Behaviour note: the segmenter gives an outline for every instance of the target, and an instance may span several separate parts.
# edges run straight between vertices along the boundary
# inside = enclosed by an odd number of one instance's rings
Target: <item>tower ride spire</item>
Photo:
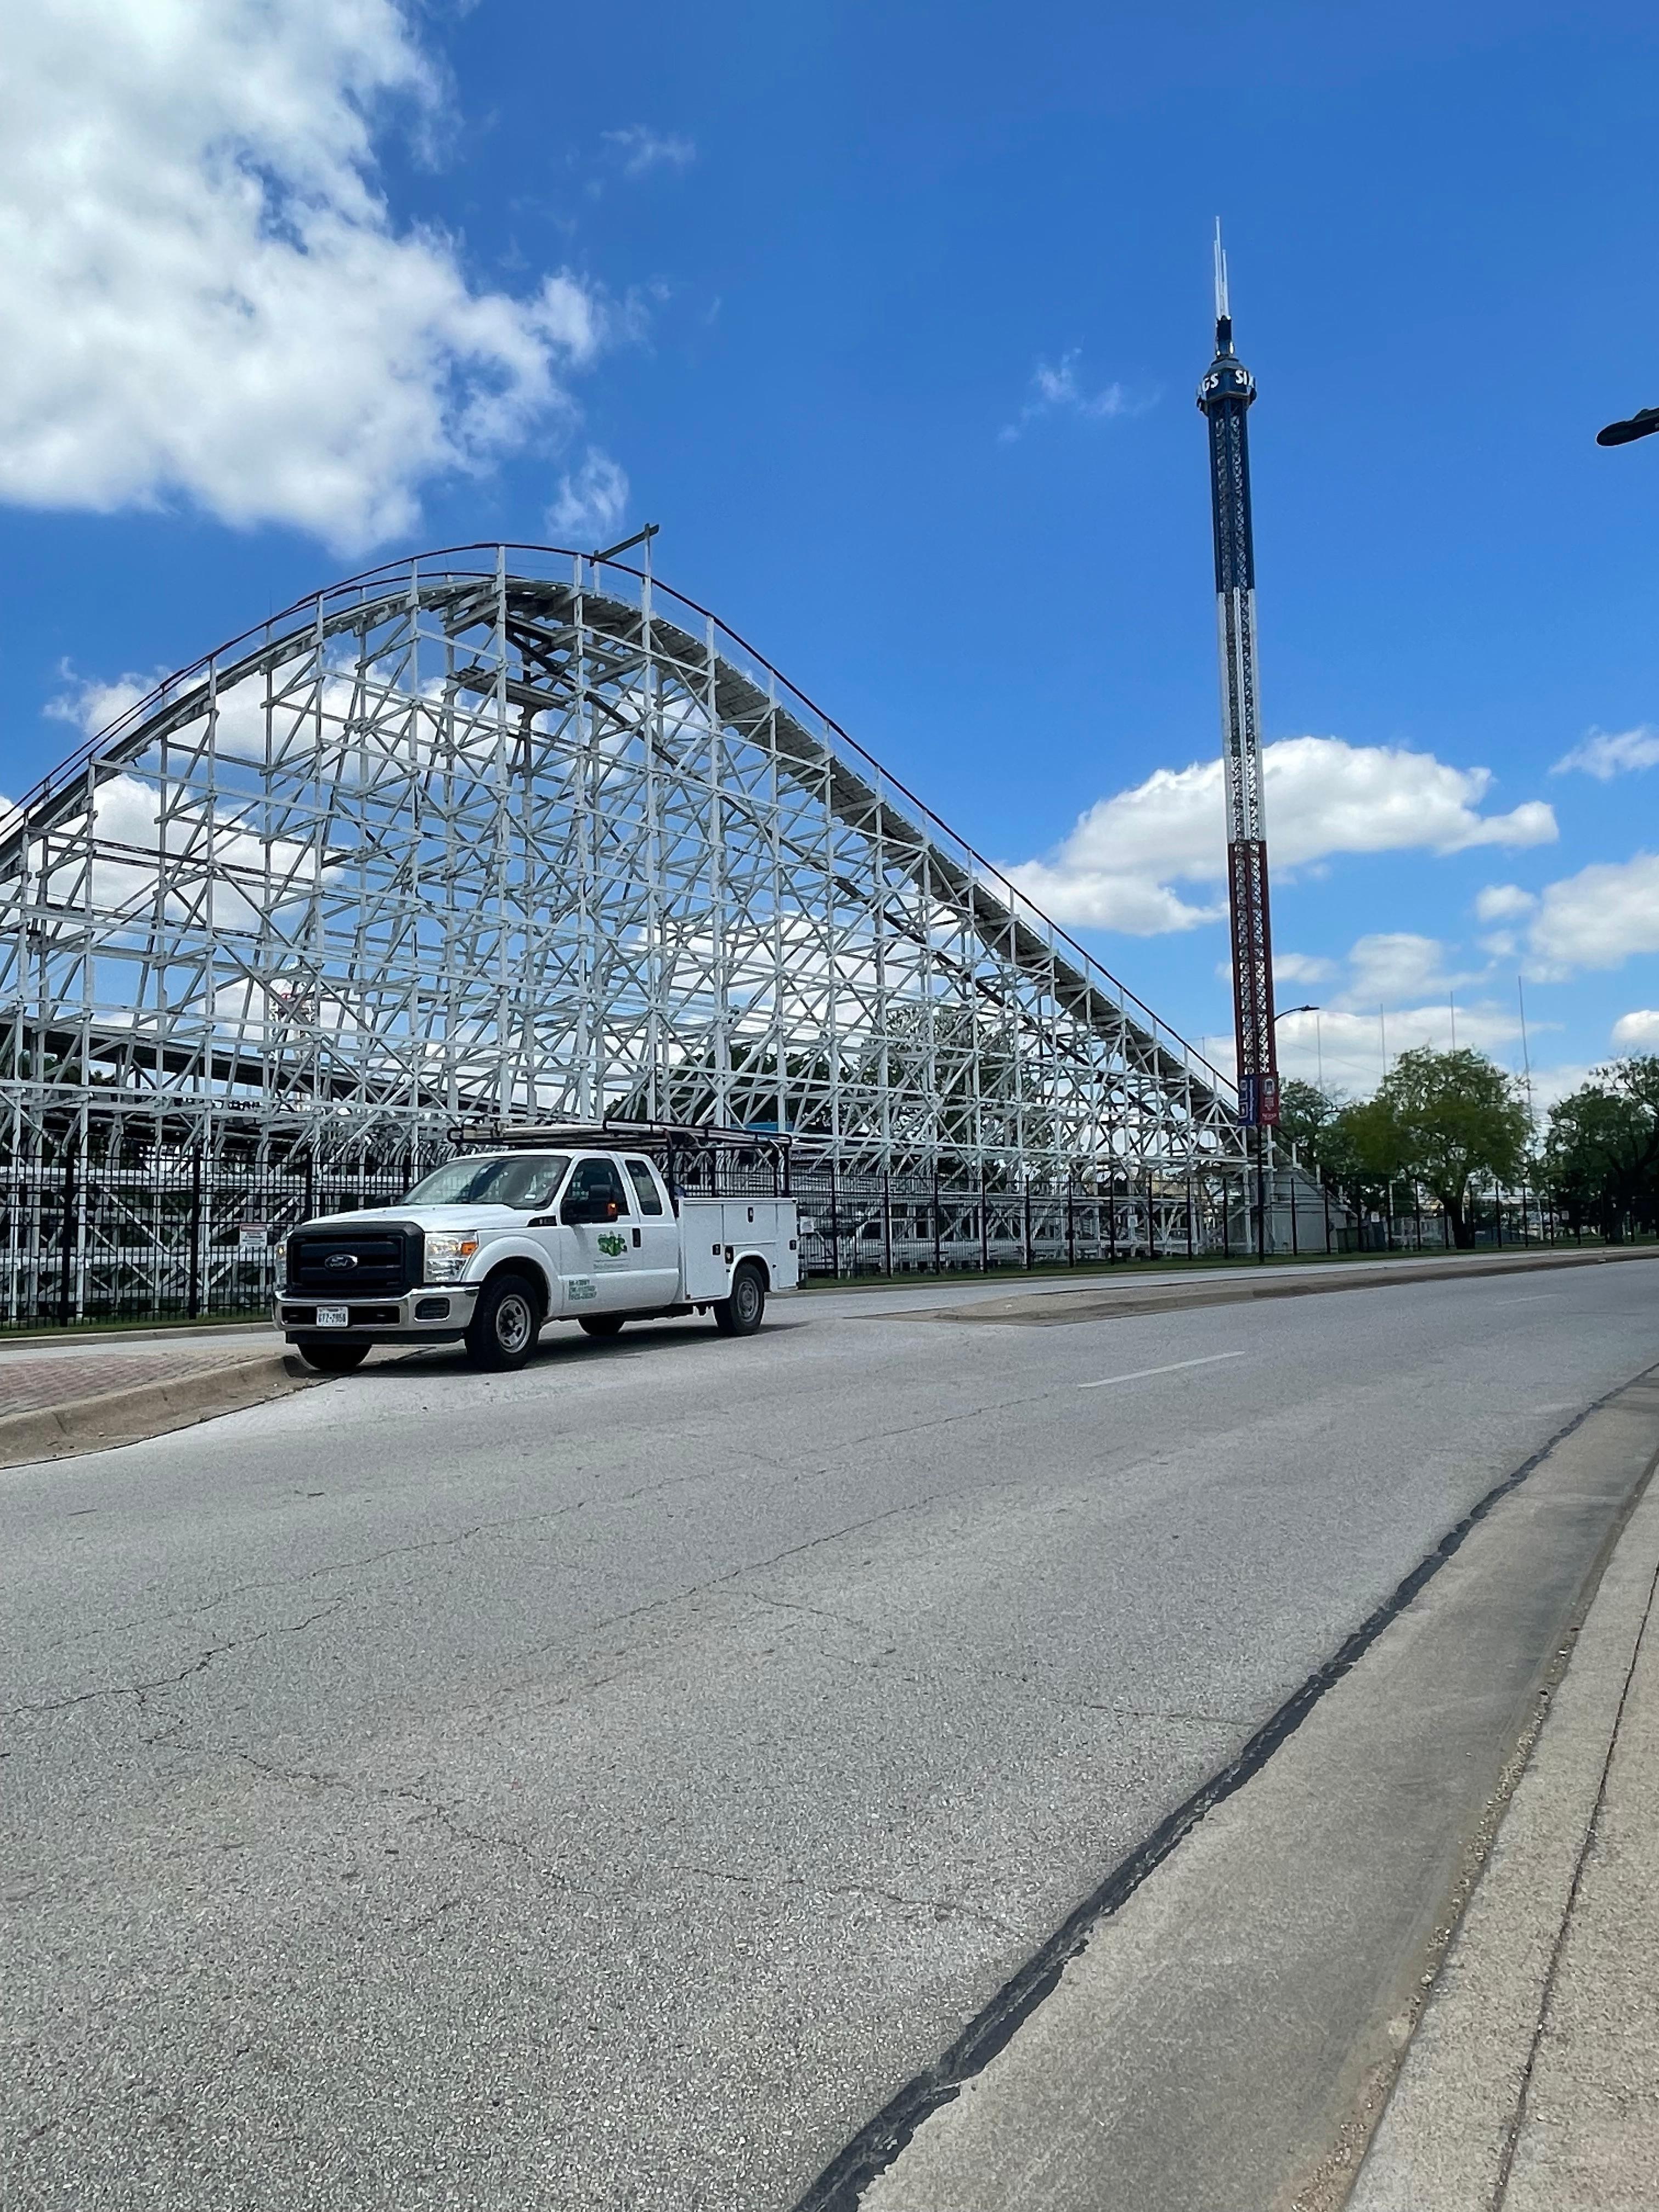
[[[1240,1119],[1247,1127],[1273,1127],[1280,1117],[1274,1034],[1268,879],[1260,738],[1254,559],[1246,415],[1256,395],[1254,378],[1234,354],[1225,260],[1218,220],[1215,240],[1216,355],[1196,394],[1209,434],[1224,749],[1228,823],[1230,901]]]

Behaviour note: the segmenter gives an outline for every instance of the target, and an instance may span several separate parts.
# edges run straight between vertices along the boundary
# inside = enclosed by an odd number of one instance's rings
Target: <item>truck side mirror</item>
[[[618,1218],[619,1208],[616,1198],[599,1195],[572,1194],[566,1197],[560,1211],[560,1220],[566,1225],[583,1225],[614,1222]]]

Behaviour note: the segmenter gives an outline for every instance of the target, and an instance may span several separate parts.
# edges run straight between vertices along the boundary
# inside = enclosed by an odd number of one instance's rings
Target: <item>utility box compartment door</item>
[[[757,1199],[723,1200],[726,1244],[738,1260],[750,1253],[764,1261],[770,1287],[775,1291],[796,1288],[799,1281],[799,1255],[794,1247],[798,1233],[798,1210],[793,1200]]]
[[[687,1198],[681,1200],[680,1225],[685,1300],[694,1303],[723,1299],[729,1294],[731,1271],[725,1256],[726,1241],[724,1203],[719,1200]]]

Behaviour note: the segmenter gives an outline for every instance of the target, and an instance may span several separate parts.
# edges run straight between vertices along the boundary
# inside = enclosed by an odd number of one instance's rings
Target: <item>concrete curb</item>
[[[862,1317],[881,1321],[922,1321],[1008,1326],[1052,1326],[1117,1316],[1130,1317],[1205,1306],[1291,1298],[1525,1273],[1540,1274],[1579,1267],[1659,1261],[1659,1248],[1638,1248],[1621,1252],[1520,1255],[1469,1262],[1445,1261],[1419,1262],[1340,1274],[1310,1274],[1286,1279],[1166,1278],[1167,1288],[1157,1289],[1149,1282],[1029,1291],[957,1307],[908,1309]]]
[[[1366,1276],[1389,1268],[1409,1268],[1425,1273],[1480,1273],[1518,1267],[1585,1265],[1659,1256],[1659,1242],[1636,1245],[1541,1246],[1516,1244],[1461,1252],[1430,1246],[1419,1252],[1407,1248],[1388,1254],[1327,1255],[1318,1250],[1275,1254],[1265,1268],[1243,1255],[1229,1261],[1165,1258],[1152,1267],[1139,1259],[1109,1262],[1082,1261],[1072,1266],[1046,1259],[1030,1271],[1014,1265],[990,1269],[946,1269],[936,1276],[929,1270],[887,1275],[813,1276],[802,1279],[803,1294],[869,1293],[918,1287],[933,1281],[960,1287],[1018,1281],[1033,1291],[1097,1288],[1109,1285],[1150,1289],[1196,1281],[1279,1280],[1297,1270]]]
[[[270,1352],[181,1377],[136,1384],[0,1418],[0,1468],[136,1442],[263,1402],[328,1379],[309,1372],[293,1357]]]

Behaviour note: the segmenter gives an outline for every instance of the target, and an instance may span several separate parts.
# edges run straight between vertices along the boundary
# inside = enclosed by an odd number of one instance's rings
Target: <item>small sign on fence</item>
[[[245,1219],[240,1223],[239,1244],[241,1255],[251,1256],[264,1253],[268,1249],[269,1235],[267,1225],[264,1221]]]

